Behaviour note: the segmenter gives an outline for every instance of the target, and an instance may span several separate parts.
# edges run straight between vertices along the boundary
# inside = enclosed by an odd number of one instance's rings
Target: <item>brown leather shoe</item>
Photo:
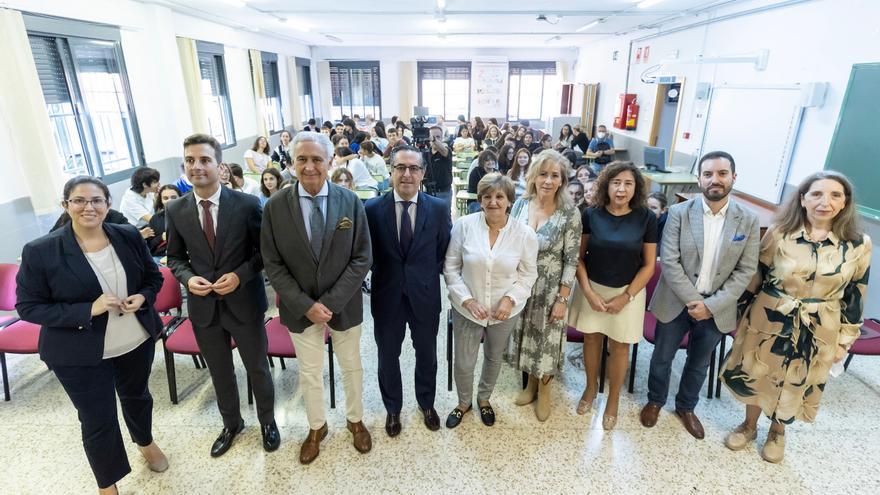
[[[308,435],[301,447],[300,454],[300,462],[303,464],[309,464],[318,456],[320,448],[320,442],[327,436],[328,430],[326,422],[322,427],[316,430],[310,430]]]
[[[656,425],[661,407],[659,404],[648,402],[643,408],[640,413],[640,421],[643,426],[649,428],[653,427]]]
[[[691,435],[697,439],[704,439],[704,430],[699,418],[695,415],[693,411],[686,411],[676,410],[676,414],[681,420],[685,428]]]
[[[353,423],[347,420],[347,427],[353,436],[353,446],[362,454],[371,451],[372,443],[370,434],[362,422]]]

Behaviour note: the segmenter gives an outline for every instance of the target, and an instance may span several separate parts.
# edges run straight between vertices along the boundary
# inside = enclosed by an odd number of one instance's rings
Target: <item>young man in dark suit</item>
[[[416,398],[427,428],[433,431],[440,429],[440,419],[434,407],[437,367],[436,344],[441,308],[440,279],[451,230],[449,203],[418,191],[426,170],[421,153],[417,148],[403,147],[392,154],[392,191],[368,201],[365,208],[370,228],[373,254],[371,310],[374,321],[374,333],[378,350],[378,375],[380,389],[387,413],[385,430],[390,437],[397,436],[401,431],[402,387],[399,357],[408,324],[416,354],[415,377]]]
[[[275,451],[280,444],[280,436],[274,420],[274,387],[267,359],[267,338],[263,322],[267,304],[263,280],[261,274],[263,266],[260,250],[261,209],[258,198],[220,186],[218,167],[222,160],[220,145],[212,136],[195,134],[184,139],[184,159],[186,176],[194,186],[192,192],[166,206],[168,264],[175,276],[188,290],[188,312],[200,350],[208,365],[224,427],[211,449],[211,455],[216,457],[225,453],[244,426],[239,407],[239,397],[233,362],[231,339],[235,341],[253,387],[265,451]]]

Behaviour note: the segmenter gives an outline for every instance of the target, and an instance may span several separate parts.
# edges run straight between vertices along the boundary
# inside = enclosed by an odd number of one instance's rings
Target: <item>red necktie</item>
[[[206,237],[208,244],[212,251],[214,250],[215,236],[215,232],[213,218],[211,212],[212,201],[207,200],[201,200],[199,205],[203,208],[202,223],[202,227]]]

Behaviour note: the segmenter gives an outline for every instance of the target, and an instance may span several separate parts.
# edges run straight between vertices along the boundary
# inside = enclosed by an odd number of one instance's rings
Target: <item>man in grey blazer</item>
[[[734,158],[724,151],[709,152],[701,158],[698,167],[698,179],[702,196],[670,207],[662,239],[661,259],[662,275],[649,307],[657,320],[655,347],[651,360],[648,388],[648,404],[641,410],[640,421],[647,428],[656,424],[660,410],[667,400],[672,360],[684,336],[689,335],[687,356],[676,397],[676,412],[688,432],[698,440],[704,437],[703,427],[694,412],[709,366],[711,354],[725,334],[735,330],[737,301],[756,272],[759,252],[759,223],[755,214],[746,210],[730,199],[729,195],[736,178]]]
[[[292,141],[293,163],[298,180],[293,186],[273,195],[264,206],[261,237],[262,255],[269,281],[280,296],[280,320],[290,330],[299,361],[300,385],[305,403],[310,431],[300,450],[300,462],[307,465],[318,456],[321,441],[327,434],[323,397],[323,355],[325,327],[329,327],[334,350],[342,371],[346,402],[347,427],[352,432],[354,447],[363,454],[371,450],[371,438],[362,421],[363,411],[362,397],[363,379],[360,352],[361,327],[363,312],[361,285],[372,263],[370,234],[363,205],[355,194],[328,181],[327,174],[333,152],[332,144],[325,135],[312,132],[299,132]]]

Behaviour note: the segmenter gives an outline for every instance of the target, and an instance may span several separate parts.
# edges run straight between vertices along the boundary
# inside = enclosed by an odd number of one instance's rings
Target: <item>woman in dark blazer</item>
[[[72,220],[61,228],[29,243],[23,249],[21,266],[17,278],[17,312],[23,320],[42,325],[39,340],[40,357],[56,375],[77,410],[81,425],[84,448],[101,493],[115,494],[117,482],[131,471],[117,418],[116,393],[120,399],[124,418],[132,439],[137,443],[151,470],[161,472],[168,468],[167,459],[153,440],[151,430],[153,401],[148,388],[148,379],[162,322],[152,306],[164,280],[135,227],[104,223],[110,204],[109,189],[97,178],[79,176],[65,183],[62,204]]]

